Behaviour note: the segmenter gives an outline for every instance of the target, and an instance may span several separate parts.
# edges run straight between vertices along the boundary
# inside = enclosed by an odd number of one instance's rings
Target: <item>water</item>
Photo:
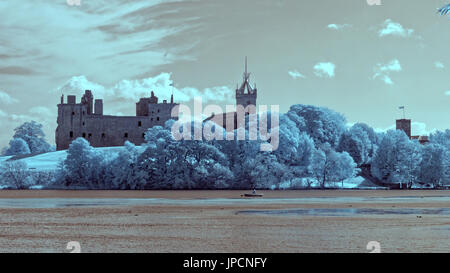
[[[269,210],[246,210],[237,212],[237,214],[254,214],[277,215],[297,215],[320,216],[341,216],[364,215],[411,215],[409,214],[418,215],[450,215],[450,208],[427,209],[407,208],[385,209],[357,208],[324,208],[322,209],[303,209]]]
[[[403,203],[415,203],[419,208],[421,203],[446,202],[450,205],[450,196],[427,197],[419,198],[413,196],[411,197],[325,197],[301,198],[259,198],[255,199],[247,198],[201,198],[180,199],[158,198],[0,198],[0,208],[53,208],[76,207],[94,207],[139,206],[166,205],[182,206],[235,205],[251,205],[278,204],[282,205],[303,204],[316,204],[339,205],[346,206],[350,203],[364,203],[368,206],[373,203],[393,203],[401,205]],[[256,213],[286,215],[286,214],[319,215],[337,215],[372,214],[424,214],[428,213],[449,215],[448,208],[423,212],[405,209],[400,210],[398,209],[380,210],[347,208],[337,209],[286,210],[284,209],[276,211],[243,211],[239,213]]]

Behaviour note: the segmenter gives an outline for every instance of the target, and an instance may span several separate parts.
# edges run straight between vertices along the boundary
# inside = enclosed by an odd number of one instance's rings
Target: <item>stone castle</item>
[[[100,99],[95,99],[95,101],[91,90],[86,90],[79,103],[76,103],[76,96],[72,95],[67,95],[67,103],[64,102],[64,96],[61,97],[61,102],[57,105],[58,109],[56,136],[56,150],[63,150],[68,149],[72,141],[79,137],[82,137],[89,141],[90,145],[94,147],[100,147],[123,146],[125,141],[129,141],[135,145],[139,145],[145,142],[145,133],[147,129],[157,125],[164,126],[165,122],[171,119],[177,119],[179,113],[174,113],[174,117],[172,117],[172,110],[179,105],[173,102],[173,94],[169,103],[164,99],[162,103],[158,103],[158,99],[152,90],[150,98],[141,98],[136,104],[136,116],[119,116],[103,115],[103,101]],[[256,106],[257,91],[256,87],[251,87],[249,80],[250,73],[247,73],[247,59],[246,59],[243,83],[236,90],[236,105],[241,105],[245,107],[252,105]],[[214,115],[207,119],[215,121],[222,118],[225,120],[226,114]],[[237,126],[236,113],[228,113],[235,117],[234,128],[227,128],[227,130],[233,129]]]
[[[141,98],[136,104],[136,116],[112,116],[103,114],[103,101],[100,99],[94,99],[91,90],[86,90],[81,99],[80,103],[76,103],[76,96],[72,95],[67,96],[67,103],[64,102],[64,96],[61,97],[61,103],[57,105],[58,109],[56,136],[56,146],[57,150],[63,150],[68,149],[72,141],[79,137],[85,138],[94,147],[123,146],[125,141],[129,141],[137,145],[142,144],[145,140],[145,133],[147,129],[157,125],[163,126],[166,121],[170,119],[176,119],[178,112],[172,117],[172,109],[179,104],[174,103],[172,94],[170,102],[164,101],[158,104],[158,99],[152,90],[150,98]]]
[[[401,130],[405,132],[409,139],[414,140],[418,140],[420,144],[425,144],[429,142],[428,136],[412,135],[411,130],[411,119],[402,118],[404,119],[400,119],[396,120],[396,130]]]

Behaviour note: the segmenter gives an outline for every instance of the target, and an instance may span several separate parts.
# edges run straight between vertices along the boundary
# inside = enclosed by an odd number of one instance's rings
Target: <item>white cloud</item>
[[[420,122],[411,122],[411,133],[413,136],[417,135],[421,136],[425,135],[429,135],[437,130],[436,128],[430,129],[432,130],[427,129],[427,127],[426,123]],[[394,130],[396,129],[396,125],[394,124],[384,129],[382,128],[374,128],[374,131],[380,133],[386,132],[390,130]]]
[[[7,113],[0,109],[0,117],[7,117],[8,116]]]
[[[0,90],[0,103],[9,104],[17,103],[18,101],[18,100],[13,98],[8,94],[5,92]]]
[[[173,82],[171,78],[171,73],[162,73],[154,77],[151,77],[138,80],[123,80],[109,87],[90,81],[84,76],[77,76],[73,77],[60,87],[54,91],[66,95],[73,94],[78,96],[76,101],[79,101],[85,90],[92,90],[94,97],[104,99],[106,104],[109,102],[117,105],[119,109],[111,109],[113,106],[109,109],[111,113],[121,112],[127,107],[138,101],[141,98],[150,96],[152,90],[160,101],[169,100],[172,93],[173,92],[175,102],[180,103],[188,103],[193,101],[195,97],[201,97],[203,103],[214,103],[218,104],[222,103],[229,104],[233,104],[234,98],[234,94],[233,90],[226,86],[219,86],[208,88],[202,90],[192,87],[184,87],[172,86]]]
[[[42,116],[47,117],[51,116],[56,115],[56,111],[54,112],[52,112],[49,108],[41,106],[38,106],[30,108],[28,112],[31,114],[38,116]]]
[[[437,130],[436,128],[430,129],[432,130],[427,129],[427,125],[425,123],[419,122],[412,122],[411,125],[412,135],[421,135],[419,136],[425,135],[429,135],[432,133],[436,132]]]
[[[442,62],[436,61],[434,64],[436,68],[440,69],[444,69],[445,67],[445,66]]]
[[[330,62],[320,62],[322,63],[317,63],[314,67],[314,72],[316,76],[321,77],[326,77],[333,78],[335,75],[335,71],[336,65]]]
[[[77,73],[81,71],[89,75],[98,74],[103,82],[112,82],[120,73],[122,77],[131,77],[142,74],[144,69],[148,72],[161,65],[169,64],[181,59],[189,58],[186,46],[179,43],[167,43],[160,47],[165,40],[173,37],[192,27],[187,18],[180,16],[165,16],[163,21],[155,19],[168,12],[157,6],[179,0],[166,0],[128,1],[126,5],[124,0],[100,0],[94,1],[82,0],[81,6],[70,6],[64,3],[67,0],[60,0],[59,4],[54,1],[14,1],[10,2],[0,1],[0,47],[2,47],[2,55],[9,57],[7,67],[13,66],[14,70],[23,73],[32,73],[50,75],[57,77],[63,77]],[[16,68],[17,63],[22,63],[23,67]],[[118,67],[127,67],[119,70]],[[30,34],[35,39],[30,39]],[[36,44],[35,40],[41,41]],[[28,69],[33,66],[33,70]]]
[[[375,79],[379,78],[385,83],[388,85],[393,85],[394,83],[391,78],[390,75],[391,72],[398,72],[402,71],[402,67],[400,63],[397,59],[395,59],[386,64],[380,63],[378,63],[374,69],[374,74],[373,79]]]
[[[335,30],[340,30],[342,29],[351,27],[351,25],[349,24],[329,24],[327,27],[327,28]]]
[[[444,93],[446,96],[450,96],[450,90],[446,90],[448,91],[444,91],[446,92]]]
[[[405,37],[409,37],[413,35],[414,31],[413,29],[408,29],[404,28],[400,23],[394,22],[390,19],[387,19],[383,24],[384,27],[378,32],[379,37],[382,37],[390,35],[394,36]]]
[[[288,73],[293,79],[304,78],[305,78],[305,76],[296,70],[291,70],[293,71],[288,71]]]

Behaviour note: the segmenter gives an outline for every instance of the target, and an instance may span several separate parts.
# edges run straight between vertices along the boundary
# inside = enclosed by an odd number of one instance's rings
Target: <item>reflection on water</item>
[[[321,216],[339,216],[362,215],[407,215],[411,214],[420,215],[450,215],[450,208],[428,209],[405,208],[389,209],[382,209],[360,208],[322,208],[320,209],[299,209],[277,210],[250,210],[240,211],[236,214],[255,214],[278,215],[298,215]]]

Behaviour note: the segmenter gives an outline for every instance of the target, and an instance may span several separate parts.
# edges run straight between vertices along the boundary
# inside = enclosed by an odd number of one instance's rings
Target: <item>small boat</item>
[[[254,192],[252,193],[246,193],[241,195],[241,197],[263,197],[263,194],[258,194]]]

